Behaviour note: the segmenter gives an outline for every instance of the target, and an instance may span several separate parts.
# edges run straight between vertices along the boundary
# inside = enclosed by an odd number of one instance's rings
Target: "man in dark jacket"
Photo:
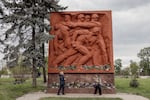
[[[59,88],[57,94],[58,95],[60,95],[60,91],[62,91],[63,96],[64,94],[65,82],[64,73],[62,71],[59,73],[59,77],[60,83]]]
[[[100,82],[96,82],[94,86],[95,89],[94,94],[98,93],[97,92],[97,89],[99,91],[99,95],[102,95],[101,86]]]

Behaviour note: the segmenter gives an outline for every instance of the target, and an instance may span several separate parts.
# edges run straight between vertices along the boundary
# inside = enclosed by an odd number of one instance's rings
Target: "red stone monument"
[[[94,91],[93,85],[94,81],[98,79],[102,84],[102,92],[105,93],[115,93],[114,82],[114,74],[113,57],[112,34],[112,22],[111,11],[81,11],[79,12],[54,12],[50,14],[50,19],[51,19],[50,23],[52,27],[51,28],[50,34],[54,35],[55,37],[54,39],[49,42],[49,48],[48,71],[48,92],[56,92],[58,88],[59,84],[59,81],[58,74],[61,70],[65,73],[66,81],[66,87],[65,91],[68,93],[93,93]]]

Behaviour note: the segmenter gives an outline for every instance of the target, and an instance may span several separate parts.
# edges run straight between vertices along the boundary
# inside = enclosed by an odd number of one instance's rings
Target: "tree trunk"
[[[45,47],[43,42],[42,47],[42,51],[43,59],[42,57],[43,61],[43,67],[42,65],[43,71],[43,82],[46,83],[47,82],[46,73],[45,58],[45,48],[44,50]]]
[[[36,61],[34,57],[32,59],[33,63],[32,68],[33,66],[32,73],[32,80],[33,78],[32,82],[32,86],[35,88],[37,85],[36,78],[37,74],[36,65]],[[35,28],[33,26],[32,31],[32,44],[34,50],[35,48]]]
[[[43,82],[46,83],[47,82],[46,73],[45,59],[45,46],[43,42],[41,49],[43,57],[42,56],[43,62],[42,60],[43,63],[43,67],[42,65],[43,71]],[[44,24],[44,13],[41,19]],[[45,33],[44,32],[44,27],[42,27],[41,32]],[[41,0],[41,3],[43,3],[43,0]],[[45,11],[46,11],[46,10],[45,9]]]

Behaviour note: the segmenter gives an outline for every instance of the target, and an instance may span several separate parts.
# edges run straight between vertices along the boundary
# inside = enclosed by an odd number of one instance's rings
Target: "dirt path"
[[[51,94],[42,92],[37,92],[33,93],[30,93],[16,99],[17,100],[38,100],[43,97],[89,97],[87,98],[97,97],[102,98],[100,97],[113,98],[122,98],[124,100],[150,100],[146,98],[141,96],[129,94],[124,93],[110,94],[104,94],[100,96],[99,95],[89,94],[69,94],[69,93],[65,95],[59,95],[59,96],[55,94]]]

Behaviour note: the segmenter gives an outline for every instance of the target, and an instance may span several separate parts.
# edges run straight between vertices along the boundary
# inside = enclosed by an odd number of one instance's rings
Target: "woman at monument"
[[[99,91],[99,95],[102,95],[102,92],[101,83],[102,85],[101,81],[100,76],[97,76],[96,74],[94,86],[95,90],[94,89],[94,94],[97,94],[97,89]]]

